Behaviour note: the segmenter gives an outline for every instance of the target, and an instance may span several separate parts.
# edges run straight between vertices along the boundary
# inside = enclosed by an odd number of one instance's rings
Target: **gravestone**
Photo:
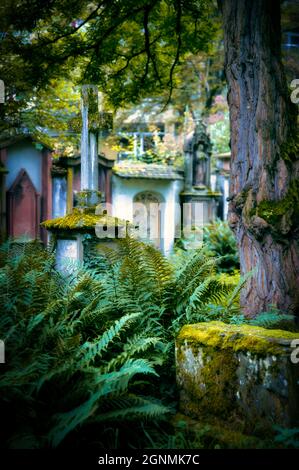
[[[299,427],[299,364],[295,356],[295,347],[299,345],[299,333],[293,333],[280,330],[269,330],[259,327],[247,325],[230,325],[215,321],[211,322],[186,325],[181,329],[176,341],[176,359],[177,381],[180,392],[180,409],[185,415],[209,422],[221,421],[233,429],[252,435],[264,437],[274,432],[274,425],[285,427]]]

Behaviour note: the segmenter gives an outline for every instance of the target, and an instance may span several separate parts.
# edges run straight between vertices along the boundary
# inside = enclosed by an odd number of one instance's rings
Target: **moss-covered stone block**
[[[74,208],[71,213],[64,216],[42,222],[41,226],[52,232],[64,231],[69,232],[73,231],[78,232],[91,233],[95,233],[95,228],[97,227],[115,228],[117,231],[119,227],[124,230],[126,230],[128,226],[128,222],[109,215],[105,213],[97,214],[94,207],[89,208]],[[118,238],[116,234],[114,238]]]
[[[108,215],[106,210],[98,206],[97,210],[92,207],[75,207],[71,213],[64,216],[49,220],[44,221],[41,225],[51,233],[53,246],[56,250],[56,269],[63,273],[68,273],[72,272],[83,262],[89,262],[97,251],[97,245],[113,247],[116,239],[128,236],[129,229],[132,225],[127,221]],[[88,197],[89,191],[82,191],[83,198]]]
[[[245,325],[230,325],[214,321],[184,326],[177,337],[176,346],[177,383],[180,390],[180,410],[188,416],[202,420],[221,420],[241,432],[264,437],[273,433],[273,426],[278,425],[286,427],[299,426],[299,365],[291,362],[292,341],[299,338],[299,333],[293,333],[280,330],[268,330],[260,327]]]

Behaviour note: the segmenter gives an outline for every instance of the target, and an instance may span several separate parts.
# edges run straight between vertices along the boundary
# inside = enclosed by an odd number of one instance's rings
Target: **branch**
[[[164,110],[165,110],[169,103],[171,99],[173,90],[173,80],[174,70],[177,65],[179,61],[180,53],[182,44],[181,33],[181,27],[182,9],[181,0],[177,0],[176,2],[177,8],[176,29],[177,41],[177,48],[175,58],[171,67],[170,71],[168,84],[167,84],[170,88],[169,94],[167,100],[167,101],[163,109]]]
[[[144,73],[141,79],[141,83],[143,83],[148,75],[150,62],[152,61],[153,66],[156,78],[161,85],[161,79],[158,71],[156,62],[154,57],[152,54],[151,50],[151,46],[157,39],[151,43],[150,41],[149,22],[149,18],[150,12],[153,8],[157,2],[157,0],[156,0],[150,5],[146,5],[144,9],[143,23],[144,31],[145,47],[145,51],[147,55],[147,59]]]
[[[47,59],[48,63],[59,63],[61,64],[71,57],[73,58],[78,57],[85,54],[90,51],[95,51],[92,53],[92,57],[97,57],[99,54],[100,48],[105,40],[122,24],[127,20],[134,16],[142,11],[144,7],[138,7],[134,9],[131,9],[125,14],[116,18],[114,23],[104,31],[102,35],[98,40],[93,42],[89,44],[85,44],[77,45],[71,52],[70,50],[64,51],[59,55],[56,53],[52,58],[49,52],[47,54]],[[86,76],[86,70],[83,75]]]
[[[150,45],[148,44],[150,43],[149,34],[148,23],[151,6],[147,5],[146,5],[144,9],[143,25],[144,29],[145,45],[145,49],[147,56],[146,64],[144,73],[141,79],[141,83],[143,83],[148,74],[151,57]]]
[[[138,56],[146,52],[146,49],[143,49],[134,53],[133,53],[129,56],[122,54],[117,54],[126,59],[126,64],[110,76],[113,78],[115,78],[121,75],[121,73],[127,69],[133,59]]]

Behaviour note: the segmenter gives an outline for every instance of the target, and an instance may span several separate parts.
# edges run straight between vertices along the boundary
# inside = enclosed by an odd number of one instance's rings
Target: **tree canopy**
[[[171,91],[174,83],[175,70],[186,53],[209,50],[215,29],[214,13],[210,2],[203,0],[142,0],[138,2],[134,0],[106,0],[98,2],[66,0],[41,2],[37,0],[30,2],[26,0],[12,1],[5,0],[3,7],[1,24],[2,38],[0,49],[4,60],[1,66],[1,75],[8,88],[22,89],[26,80],[26,88],[34,87],[46,83],[52,78],[72,76],[79,83],[96,83],[107,93],[114,104],[118,105],[129,100],[136,100],[143,94],[168,87]]]
[[[220,23],[214,3],[205,0],[106,0],[99,2],[64,0],[50,0],[46,2],[21,0],[4,0],[0,24],[1,37],[0,49],[3,60],[0,66],[0,76],[5,82],[6,101],[0,110],[2,120],[1,132],[21,127],[29,129],[41,140],[48,144],[53,138],[53,131],[48,135],[43,130],[56,128],[63,145],[67,146],[73,140],[69,131],[73,131],[78,113],[78,91],[74,86],[86,83],[97,84],[104,93],[108,106],[116,109],[129,103],[137,103],[146,96],[157,96],[162,108],[174,97],[181,114],[183,115],[186,104],[204,107],[207,101],[211,102],[218,85],[207,88],[207,76],[216,65],[217,73],[221,74],[221,61],[214,60],[219,40]]]

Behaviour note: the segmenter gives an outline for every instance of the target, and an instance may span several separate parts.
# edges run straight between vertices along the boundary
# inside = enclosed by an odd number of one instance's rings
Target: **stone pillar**
[[[138,138],[136,133],[134,133],[133,142],[133,148],[134,156],[137,157],[138,155]]]
[[[48,149],[44,149],[42,153],[42,186],[41,209],[41,219],[45,220],[49,219],[52,215],[52,196],[51,198],[52,190],[52,180],[51,175],[52,161],[52,157],[51,153]],[[47,231],[41,227],[41,238],[44,244],[47,244],[48,240]]]
[[[81,93],[82,132],[81,135],[81,192],[86,192],[90,193],[88,199],[91,204],[96,204],[98,201],[97,191],[98,193],[98,182],[99,178],[98,171],[98,132],[99,120],[98,97],[98,90],[97,86],[91,85],[83,85]]]
[[[106,202],[111,204],[112,202],[112,190],[111,186],[112,176],[112,169],[108,168],[106,171],[105,190],[105,196]]]
[[[72,212],[73,208],[73,167],[68,167],[67,170],[67,214],[69,214]]]
[[[207,157],[207,186],[210,190],[211,188],[211,154],[208,154]]]
[[[89,175],[90,171],[89,150],[89,138],[88,105],[88,91],[85,85],[82,87],[81,110],[82,119],[81,142],[81,189],[82,191],[89,188]]]
[[[99,165],[98,160],[98,143],[97,134],[94,132],[90,132],[89,134],[89,138],[90,160],[90,172],[89,189],[94,191],[98,191],[98,183],[99,179],[98,166]]]

